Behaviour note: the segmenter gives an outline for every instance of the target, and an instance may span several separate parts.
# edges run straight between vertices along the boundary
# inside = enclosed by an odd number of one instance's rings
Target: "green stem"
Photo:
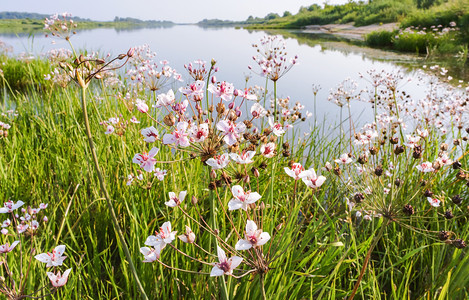
[[[349,300],[353,300],[360,284],[364,274],[373,250],[383,235],[385,229],[390,222],[387,218],[383,223],[378,233],[375,237],[368,251],[359,276],[352,292],[352,293],[348,299]]]
[[[266,297],[265,288],[265,284],[264,280],[265,274],[261,274],[259,278],[260,278],[260,282],[262,295],[262,299],[264,300],[268,299]]]
[[[117,219],[104,179],[104,178],[101,172],[92,136],[90,127],[88,117],[86,102],[86,87],[82,87],[82,107],[86,133],[94,164],[99,181],[101,190],[102,194],[103,193],[107,203],[108,209],[111,215],[112,222],[116,231],[124,252],[128,261],[132,274],[136,282],[138,288],[141,294],[142,299],[148,300],[148,298],[139,279],[138,275],[132,260],[130,252],[126,244],[123,233]]]

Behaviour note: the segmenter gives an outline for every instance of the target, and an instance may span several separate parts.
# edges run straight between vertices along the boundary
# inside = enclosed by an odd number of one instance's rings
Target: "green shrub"
[[[380,30],[378,31],[374,31],[370,33],[365,36],[365,41],[368,46],[375,47],[392,47],[393,45],[393,41],[394,37],[398,34],[397,30],[393,31]]]

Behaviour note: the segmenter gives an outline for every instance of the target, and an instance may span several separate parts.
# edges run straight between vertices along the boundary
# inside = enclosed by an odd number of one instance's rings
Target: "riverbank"
[[[307,33],[320,34],[330,34],[346,38],[353,40],[359,40],[364,41],[367,34],[369,34],[374,31],[387,31],[391,32],[395,30],[399,29],[399,23],[393,22],[394,23],[380,24],[374,24],[360,27],[354,26],[354,23],[340,24],[314,25],[309,25],[304,28],[301,32]]]

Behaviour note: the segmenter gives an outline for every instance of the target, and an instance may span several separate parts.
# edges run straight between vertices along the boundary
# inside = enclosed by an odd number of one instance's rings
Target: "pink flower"
[[[183,121],[178,123],[175,131],[171,134],[165,134],[163,137],[163,144],[175,144],[175,146],[188,147],[190,144],[188,137],[189,134],[186,131],[189,125],[187,122]]]
[[[271,117],[269,117],[268,121],[270,126],[271,126],[272,131],[276,136],[280,136],[284,134],[285,132],[285,128],[281,125],[283,124],[278,123],[274,123],[274,119]]]
[[[138,153],[134,155],[132,162],[141,165],[139,166],[147,172],[152,172],[157,161],[154,157],[158,153],[159,149],[155,147],[153,147],[148,154],[144,152],[143,154]]]
[[[214,157],[207,160],[206,163],[208,165],[212,167],[212,170],[215,170],[225,168],[228,164],[230,160],[229,161],[229,156],[226,152],[225,154],[214,156]]]
[[[339,158],[340,159],[336,159],[335,162],[339,164],[347,164],[351,162],[352,162],[352,160],[347,153],[342,154]]]
[[[140,121],[139,122],[135,116],[131,116],[133,117],[130,119],[130,122],[135,123],[133,124],[137,124],[141,122]]]
[[[288,175],[296,180],[298,180],[304,176],[306,176],[305,170],[303,166],[299,163],[293,163],[291,169],[284,167],[284,169],[287,174]]]
[[[217,129],[221,131],[225,134],[224,139],[225,143],[231,146],[235,144],[240,136],[246,129],[246,128],[245,124],[241,122],[237,124],[230,120],[222,120],[217,123]]]
[[[427,199],[432,206],[435,207],[439,207],[441,202],[439,199],[430,197],[427,197]]]
[[[135,105],[136,103],[137,110],[141,112],[142,113],[147,113],[149,108],[147,104],[143,101],[139,99],[137,99]]]
[[[189,98],[195,101],[199,101],[202,100],[204,92],[205,82],[200,80],[196,80],[198,81],[192,83],[187,87],[182,87],[178,90]]]
[[[115,129],[112,125],[108,125],[106,129],[105,134],[111,134],[113,133]]]
[[[253,162],[252,158],[254,157],[255,153],[255,151],[245,151],[245,150],[240,154],[242,155],[239,155],[235,153],[231,153],[229,154],[231,158],[231,159],[240,164],[246,164],[251,163]]]
[[[451,165],[454,162],[448,157],[447,153],[442,153],[436,160],[436,162],[443,166]]]
[[[0,245],[0,254],[7,253],[13,250],[20,242],[21,241],[16,241],[12,243],[11,246],[7,243],[3,245]]]
[[[254,118],[258,118],[265,117],[267,113],[267,111],[263,106],[258,103],[254,103],[251,108],[251,113]]]
[[[250,220],[247,220],[245,232],[245,239],[239,240],[235,246],[235,250],[247,250],[253,247],[259,247],[265,244],[271,238],[268,232],[263,232],[258,228],[254,221]]]
[[[416,144],[420,141],[420,137],[419,136],[415,137],[413,137],[410,135],[406,135],[406,139],[407,137],[408,142],[404,144],[406,146],[410,148],[414,148]]]
[[[175,238],[176,231],[171,231],[171,224],[168,220],[167,222],[163,223],[161,227],[160,226],[160,231],[159,233],[155,232],[156,235],[154,235],[148,236],[145,242],[145,245],[154,247],[158,254],[159,253],[160,253],[162,249],[167,245],[165,244],[170,244]]]
[[[48,204],[41,203],[39,206],[39,208],[44,210],[45,209],[47,208]]]
[[[158,180],[162,181],[167,174],[167,170],[161,170],[158,168],[157,167],[154,171],[154,176],[157,177]]]
[[[155,106],[156,107],[167,106],[171,106],[175,101],[175,96],[173,91],[171,90],[170,90],[165,94],[163,93],[158,95],[157,98],[157,102]]]
[[[186,230],[185,233],[183,235],[179,235],[178,238],[185,243],[192,243],[194,242],[196,237],[193,231],[187,225],[185,226]]]
[[[144,137],[144,141],[150,143],[152,143],[156,141],[159,137],[157,129],[155,127],[151,126],[152,127],[145,128],[141,130],[141,133]]]
[[[243,90],[236,90],[238,95],[239,96],[247,100],[254,101],[258,100],[256,94],[254,94],[251,88],[245,88],[243,92]]]
[[[44,263],[46,263],[46,267],[56,266],[60,266],[66,258],[66,256],[62,256],[65,250],[66,245],[59,245],[50,253],[44,253],[36,255],[35,258],[40,261]]]
[[[276,153],[276,147],[275,143],[269,142],[269,143],[261,145],[260,152],[264,157],[268,158],[272,158]]]
[[[209,133],[209,127],[207,123],[203,123],[198,126],[195,124],[192,125],[188,131],[191,137],[191,141],[192,140],[195,142],[202,142],[208,137]]]
[[[217,247],[217,251],[219,262],[220,263],[215,263],[214,266],[211,271],[210,276],[221,276],[225,274],[228,275],[232,275],[233,270],[240,265],[243,259],[241,257],[235,256],[232,257],[228,259],[227,258],[224,250],[218,246]]]
[[[234,89],[233,85],[224,81],[218,85],[216,86],[212,84],[209,85],[208,90],[214,95],[226,101],[230,101],[231,100],[233,95]]]
[[[1,226],[2,227],[7,227],[11,225],[11,223],[10,219],[6,219],[5,222],[4,220]]]
[[[327,177],[321,176],[317,176],[315,170],[312,168],[304,172],[302,179],[303,181],[308,187],[313,188],[318,188],[325,182],[326,178]]]
[[[169,192],[169,196],[170,200],[167,202],[165,202],[165,205],[172,207],[178,206],[181,204],[185,197],[187,193],[187,191],[181,191],[178,196],[173,192]]]
[[[47,275],[51,281],[51,284],[55,287],[59,287],[64,286],[67,282],[69,273],[70,273],[72,269],[70,268],[71,269],[67,269],[62,275],[59,270],[56,276],[53,272],[47,272]]]
[[[0,213],[10,213],[12,212],[23,205],[24,205],[24,202],[20,200],[16,203],[10,200],[8,200],[8,201],[4,203],[4,207],[0,208]]]
[[[20,224],[18,225],[17,226],[17,230],[19,234],[20,234],[26,231],[29,227],[29,225],[27,224]]]
[[[426,173],[431,172],[435,170],[432,165],[432,163],[427,161],[415,167],[421,172]]]
[[[231,189],[234,198],[230,200],[228,204],[229,210],[233,210],[240,209],[240,208],[246,211],[248,207],[248,205],[254,203],[261,198],[261,195],[256,192],[251,193],[251,191],[244,192],[243,188],[239,185],[234,185]]]
[[[141,246],[140,251],[144,256],[144,258],[143,262],[153,262],[160,258],[160,253],[161,249],[159,249],[159,252],[157,249],[146,247],[142,247]]]

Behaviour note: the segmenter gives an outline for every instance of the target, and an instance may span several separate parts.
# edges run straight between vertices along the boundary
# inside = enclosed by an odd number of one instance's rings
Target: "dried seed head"
[[[405,150],[403,146],[401,145],[397,145],[394,150],[394,152],[397,156],[398,155],[404,152]]]
[[[462,197],[459,195],[454,195],[452,198],[452,202],[457,205],[460,205],[462,202]]]
[[[453,145],[458,146],[460,145],[461,141],[460,139],[454,139],[453,141]]]
[[[365,198],[363,194],[361,193],[356,193],[354,196],[354,201],[357,203],[361,203],[364,199]]]
[[[288,141],[284,143],[283,143],[282,147],[284,148],[282,149],[288,150],[290,146],[289,142]]]
[[[438,233],[438,237],[441,241],[445,241],[448,240],[448,239],[450,236],[449,232],[443,230]]]
[[[402,179],[401,181],[398,177],[394,182],[394,183],[398,188],[402,183]]]
[[[452,219],[454,216],[450,210],[447,210],[444,215],[446,219]]]
[[[414,214],[414,209],[411,204],[407,204],[405,205],[404,205],[403,209],[403,213],[408,216],[410,216]]]
[[[282,154],[284,157],[288,157],[292,155],[291,154],[290,151],[286,150],[282,152]]]
[[[455,239],[452,243],[456,248],[461,249],[465,248],[466,246],[466,244],[464,240],[460,239]]]
[[[217,104],[216,109],[217,113],[221,115],[222,114],[225,112],[226,108],[224,103],[221,102]]]
[[[247,120],[246,119],[243,123],[245,124],[247,129],[248,129],[252,128],[252,124],[253,125],[251,121]]]
[[[175,119],[174,115],[170,114],[169,114],[164,117],[163,122],[168,126],[173,126],[175,123]]]
[[[442,143],[440,146],[440,150],[445,151],[449,150],[448,149],[448,145],[446,143]]]
[[[432,191],[428,190],[427,189],[424,193],[424,196],[427,197],[432,197],[434,194]]]
[[[383,170],[382,166],[377,166],[374,172],[376,174],[374,175],[381,176],[383,174]]]
[[[452,165],[453,169],[454,169],[456,170],[461,168],[462,166],[462,164],[458,161],[454,161]]]
[[[363,165],[364,164],[368,162],[368,158],[365,154],[361,154],[360,156],[359,154],[358,162]]]
[[[373,146],[374,147],[370,147],[369,150],[370,154],[373,155],[374,155],[378,153],[378,149],[377,148]]]
[[[259,169],[265,170],[267,167],[267,163],[265,162],[261,162],[260,166],[259,164]]]
[[[389,139],[390,143],[394,145],[398,143],[399,142],[399,138],[397,137],[390,137]]]
[[[466,173],[462,170],[459,170],[457,174],[456,175],[457,178],[461,180],[465,180],[467,178],[467,174],[464,174]]]
[[[342,172],[341,170],[338,166],[334,168],[334,174],[337,174],[335,175],[340,176]]]

